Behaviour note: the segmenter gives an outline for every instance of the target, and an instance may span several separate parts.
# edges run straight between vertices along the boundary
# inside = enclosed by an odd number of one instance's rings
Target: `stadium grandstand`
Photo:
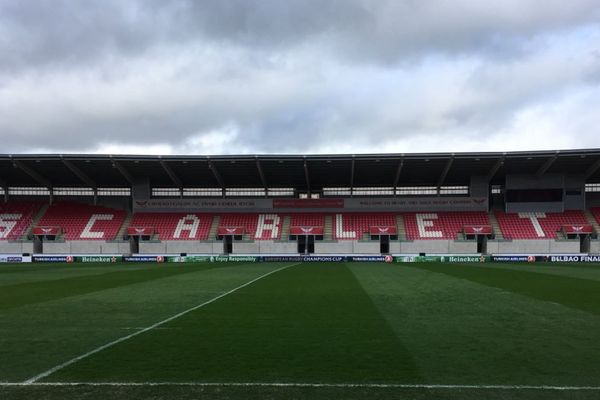
[[[600,253],[600,149],[487,153],[380,154],[360,155],[120,156],[102,155],[0,155],[0,254],[440,254]]]

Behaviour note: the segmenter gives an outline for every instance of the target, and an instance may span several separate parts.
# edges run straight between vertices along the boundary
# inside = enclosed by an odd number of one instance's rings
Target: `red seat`
[[[32,220],[39,211],[42,205],[42,202],[9,202],[7,203],[0,203],[0,240],[16,240],[22,237],[27,231],[32,224]]]
[[[594,217],[599,224],[600,224],[600,208],[592,208],[591,211]]]
[[[370,227],[375,226],[396,226],[395,214],[389,213],[344,213],[342,214],[335,214],[332,219],[333,227],[333,234],[335,239],[342,240],[360,240],[365,233],[369,232]]]
[[[489,215],[485,212],[417,212],[413,213],[403,213],[407,239],[414,240],[442,239],[447,240],[455,240],[459,232],[461,232],[463,227],[469,225],[489,225]]]
[[[234,213],[222,214],[220,218],[220,227],[244,227],[245,232],[249,234],[255,240],[277,240],[281,238],[281,229],[284,217],[285,216],[271,213],[269,214],[260,214],[254,213],[250,214]]]
[[[520,213],[506,213],[498,210],[495,214],[505,239],[552,239],[556,238],[556,233],[560,230],[563,225],[570,225],[574,224],[581,225],[587,225],[588,221],[582,211],[566,211],[562,213],[541,213],[536,212]]]
[[[297,214],[291,214],[290,221],[290,226],[295,227],[324,227],[324,219],[325,215],[318,213],[299,213]]]
[[[153,213],[146,212],[142,213],[135,213],[129,225],[133,227],[153,227],[158,234],[160,240],[207,240],[213,220],[213,214],[197,213]]]
[[[38,223],[39,226],[54,226],[61,227],[66,240],[114,240],[127,215],[125,211],[101,206],[97,206],[73,202],[62,202],[51,205]]]

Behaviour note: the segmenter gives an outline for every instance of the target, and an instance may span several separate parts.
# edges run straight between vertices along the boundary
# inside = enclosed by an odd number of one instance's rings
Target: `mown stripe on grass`
[[[90,351],[56,366],[25,381],[25,384],[29,384],[34,383],[68,366],[106,349],[149,331],[156,329],[195,310],[199,309],[212,303],[253,283],[270,275],[291,266],[285,266],[278,269],[271,271],[226,292],[222,293],[215,297],[200,304],[194,306],[153,324],[138,331],[122,337],[91,350]]]
[[[68,277],[57,279],[16,284],[3,286],[0,292],[0,310],[4,310],[54,300],[135,284],[166,278],[177,275],[191,273],[215,267],[210,265],[192,266],[183,266],[163,265],[141,270],[126,269],[121,271],[86,276]]]
[[[51,381],[155,381],[258,382],[397,382],[415,383],[423,381],[412,357],[380,314],[353,275],[344,264],[304,264],[270,276],[201,309],[188,314],[165,325],[180,329],[151,331],[85,359],[50,376]]]
[[[595,314],[600,314],[600,281],[577,278],[519,270],[490,267],[483,267],[478,265],[458,264],[419,263],[410,265],[410,268],[416,268],[444,274],[453,277],[467,280],[490,287],[494,287],[539,300],[557,303],[562,305]]]
[[[405,264],[358,264],[351,265],[353,270],[382,313],[408,348],[429,383],[472,384],[571,385],[575,386],[598,385],[600,373],[598,361],[600,352],[594,333],[600,328],[600,319],[586,312],[535,299],[467,280],[419,268],[410,268]]]

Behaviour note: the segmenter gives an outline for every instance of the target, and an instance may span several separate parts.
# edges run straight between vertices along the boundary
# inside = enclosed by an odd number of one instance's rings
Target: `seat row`
[[[589,227],[591,223],[582,211],[568,211],[560,213],[508,213],[497,211],[491,215],[485,212],[338,213],[170,213],[157,213],[145,212],[135,213],[126,226],[133,228],[147,228],[138,232],[150,232],[161,240],[206,240],[210,235],[229,231],[256,240],[281,240],[284,225],[292,232],[322,232],[326,226],[331,226],[331,236],[337,240],[360,240],[367,234],[402,234],[409,240],[428,240],[439,239],[454,240],[466,227],[470,227],[470,232],[484,229],[496,224],[505,239],[553,239],[565,227],[572,227],[574,231],[583,226]],[[120,209],[70,202],[61,202],[49,206],[37,223],[36,227],[55,227],[64,235],[65,240],[115,240],[124,226],[128,212]],[[0,240],[17,240],[30,230],[34,219],[44,205],[40,202],[10,202],[0,204]],[[600,223],[600,209],[591,209],[596,221]]]

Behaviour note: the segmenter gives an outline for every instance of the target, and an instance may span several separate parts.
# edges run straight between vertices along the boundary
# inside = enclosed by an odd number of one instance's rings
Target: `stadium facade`
[[[600,149],[579,150],[479,153],[327,155],[159,156],[63,155],[0,155],[0,254],[4,257],[27,254],[96,255],[178,255],[257,254],[282,255],[315,254],[325,255],[522,254],[600,254]]]

